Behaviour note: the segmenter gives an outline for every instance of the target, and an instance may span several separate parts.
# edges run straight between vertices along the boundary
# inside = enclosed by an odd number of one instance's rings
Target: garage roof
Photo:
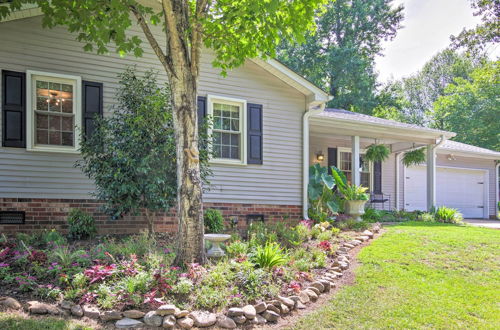
[[[495,159],[500,159],[500,152],[495,151],[488,149],[475,146],[450,140],[446,140],[440,147],[439,150],[444,150],[461,153],[469,153],[477,155],[481,155],[491,157]]]

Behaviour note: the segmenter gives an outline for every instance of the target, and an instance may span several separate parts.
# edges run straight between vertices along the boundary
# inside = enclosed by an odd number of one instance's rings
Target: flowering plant
[[[326,252],[330,252],[332,249],[332,245],[329,241],[325,240],[326,241],[323,241],[318,244],[318,248]]]

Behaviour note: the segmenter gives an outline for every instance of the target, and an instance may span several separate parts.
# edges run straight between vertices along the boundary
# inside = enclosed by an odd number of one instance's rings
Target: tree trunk
[[[189,263],[205,263],[204,242],[203,208],[202,201],[202,184],[200,170],[198,144],[197,109],[197,96],[196,79],[188,67],[177,70],[177,79],[172,79],[171,84],[174,126],[176,137],[177,169],[177,211],[178,223],[177,254],[175,262],[177,265]]]
[[[152,216],[148,208],[145,208],[145,213],[147,221],[148,229],[148,236],[149,238],[153,238],[154,234],[154,216]]]

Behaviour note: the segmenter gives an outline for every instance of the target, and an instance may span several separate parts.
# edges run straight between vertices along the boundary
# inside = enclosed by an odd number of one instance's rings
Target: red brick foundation
[[[13,234],[19,232],[31,232],[43,229],[56,229],[62,232],[67,230],[66,222],[69,211],[74,208],[82,209],[94,217],[99,234],[127,234],[136,233],[147,228],[146,221],[142,215],[134,216],[126,216],[121,219],[113,220],[98,209],[103,203],[96,200],[52,199],[0,198],[0,211],[25,211],[25,224],[0,224],[0,233]],[[250,204],[218,203],[204,203],[204,208],[213,208],[221,210],[229,225],[229,219],[235,216],[238,220],[237,228],[246,228],[247,215],[257,214],[263,215],[266,222],[284,221],[294,223],[301,219],[302,207],[298,205],[272,205]],[[177,228],[177,221],[174,209],[170,212],[156,215],[155,230],[159,232],[175,232]]]

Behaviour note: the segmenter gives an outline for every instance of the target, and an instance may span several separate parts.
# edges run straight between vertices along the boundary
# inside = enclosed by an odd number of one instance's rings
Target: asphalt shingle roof
[[[462,152],[467,152],[476,153],[494,156],[498,157],[500,160],[500,152],[467,144],[454,141],[450,140],[446,140],[441,146],[440,148],[453,151]]]

